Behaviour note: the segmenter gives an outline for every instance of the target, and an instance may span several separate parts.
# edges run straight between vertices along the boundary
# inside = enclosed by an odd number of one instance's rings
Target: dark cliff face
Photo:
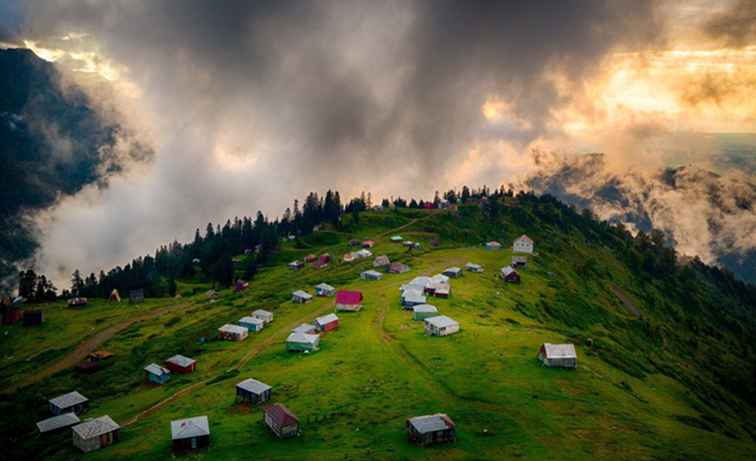
[[[74,194],[87,184],[102,181],[103,176],[118,168],[116,163],[107,161],[107,156],[121,130],[118,126],[100,118],[84,92],[72,85],[61,85],[61,75],[55,65],[39,58],[29,50],[21,49],[0,50],[0,176],[0,280],[15,273],[14,263],[30,258],[37,246],[28,216],[52,205],[62,196]]]

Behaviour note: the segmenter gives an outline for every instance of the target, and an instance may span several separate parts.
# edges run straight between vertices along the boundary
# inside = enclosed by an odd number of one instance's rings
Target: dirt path
[[[641,318],[642,316],[640,311],[627,294],[618,287],[612,284],[610,287],[611,291],[619,298],[625,308],[629,313],[637,318]]]
[[[119,333],[129,328],[135,323],[157,317],[179,306],[179,305],[162,308],[134,317],[111,326],[104,329],[87,338],[77,345],[75,349],[67,354],[60,360],[50,365],[39,370],[20,381],[9,386],[6,391],[8,393],[43,380],[61,371],[74,366],[86,358],[88,354],[98,349],[98,347],[112,338]]]

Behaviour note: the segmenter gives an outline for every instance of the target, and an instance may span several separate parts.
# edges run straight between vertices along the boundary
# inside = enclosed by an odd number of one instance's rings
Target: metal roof
[[[334,314],[332,313],[316,318],[315,322],[320,325],[324,325],[335,321],[338,321],[340,319]]]
[[[450,267],[444,270],[444,273],[458,273],[462,271],[459,267],[453,266],[455,267]]]
[[[76,433],[83,439],[88,439],[102,435],[111,432],[120,428],[120,426],[107,415],[106,415],[86,421],[73,427],[72,430]]]
[[[308,333],[316,331],[317,329],[314,325],[308,324],[302,324],[292,329],[292,333],[301,333],[308,334]]]
[[[435,306],[428,304],[420,304],[413,307],[413,311],[415,312],[430,313],[437,312],[437,308]]]
[[[550,359],[555,358],[576,358],[576,352],[575,348],[573,344],[555,344],[546,343],[545,342],[543,346],[546,354],[546,357]]]
[[[166,374],[170,374],[169,370],[154,363],[150,364],[144,368],[145,371],[151,374],[158,375],[158,376]]]
[[[287,338],[286,342],[302,343],[313,344],[317,343],[319,340],[319,335],[315,334],[302,333],[298,332],[292,332]]]
[[[75,391],[65,394],[64,394],[49,400],[49,402],[58,407],[62,409],[74,406],[88,401],[89,400],[77,391]]]
[[[523,235],[519,237],[514,241],[516,242],[520,241],[528,243],[533,243],[533,240],[526,235],[524,233]]]
[[[502,275],[507,276],[513,273],[517,273],[516,272],[511,266],[507,266],[502,268],[501,267],[501,271]]]
[[[430,284],[439,283],[445,283],[443,284],[449,283],[449,277],[443,274],[437,274],[430,278]],[[451,269],[447,269],[448,272]]]
[[[381,273],[374,270],[366,270],[361,273],[362,277],[367,277],[382,278],[382,274]]]
[[[171,426],[172,440],[177,440],[195,437],[210,435],[209,424],[207,416],[199,416],[173,421],[171,421]]]
[[[335,290],[335,287],[325,283],[321,283],[315,286],[315,288],[319,290],[326,291],[331,291]]]
[[[248,333],[248,328],[237,325],[230,324],[226,324],[224,325],[218,329],[219,331],[229,333],[242,335]]]
[[[40,432],[43,433],[70,426],[79,423],[80,421],[79,417],[74,412],[68,412],[60,415],[45,419],[38,422],[36,424]]]
[[[415,303],[419,303],[421,304],[426,302],[427,298],[420,291],[412,290],[406,290],[402,295],[402,300],[406,302]]]
[[[258,309],[252,312],[252,316],[265,319],[266,318],[270,318],[274,317],[272,312],[260,309]]]
[[[440,316],[431,317],[425,319],[425,322],[430,324],[438,328],[442,328],[455,325],[458,325],[458,322],[454,320],[447,316],[442,315]]]
[[[465,267],[472,270],[477,270],[482,268],[483,267],[479,264],[469,262],[467,263],[466,263]]]
[[[187,367],[197,362],[196,360],[186,357],[182,355],[178,354],[173,356],[165,361],[172,363],[181,367]]]
[[[250,378],[237,384],[236,387],[255,394],[261,394],[273,388],[268,385],[257,380]]]
[[[251,316],[245,316],[239,320],[239,323],[253,324],[256,325],[264,325],[265,321],[262,319],[257,317]]]
[[[444,430],[451,428],[453,425],[447,415],[439,413],[439,414],[419,416],[415,417],[409,419],[409,423],[420,433],[426,433]]]
[[[302,290],[297,290],[292,293],[292,296],[299,298],[305,299],[309,299],[313,296]]]

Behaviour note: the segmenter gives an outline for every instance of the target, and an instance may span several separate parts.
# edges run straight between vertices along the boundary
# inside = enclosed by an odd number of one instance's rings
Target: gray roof
[[[317,285],[316,284],[315,288],[320,290],[327,291],[331,291],[335,290],[335,287],[325,283],[321,283]]]
[[[382,266],[390,264],[390,260],[388,256],[384,255],[383,255],[376,257],[373,263],[373,266],[376,267]]]
[[[444,273],[458,273],[462,271],[459,267],[453,266],[455,267],[450,267],[444,270]]]
[[[458,325],[458,322],[454,320],[447,316],[442,315],[440,316],[431,317],[425,319],[425,322],[430,324],[438,328],[442,328],[454,325]]]
[[[273,317],[273,313],[269,311],[261,309],[258,309],[252,312],[252,316],[257,317],[261,317],[265,318],[269,317],[271,318]]]
[[[339,319],[335,314],[332,313],[316,318],[315,322],[320,325],[324,325],[331,322],[336,321],[340,320]]]
[[[517,273],[516,272],[511,266],[507,266],[502,268],[501,267],[501,271],[502,275],[507,276],[513,273]]]
[[[297,327],[293,329],[292,328],[292,333],[302,333],[306,334],[311,332],[316,331],[316,327],[314,325],[308,324],[302,324]]]
[[[171,421],[171,426],[172,440],[178,440],[201,436],[206,436],[210,435],[209,425],[207,416],[198,416],[179,420]]]
[[[262,325],[265,323],[263,319],[257,317],[251,316],[245,316],[239,320],[240,323],[244,323],[258,325]]]
[[[64,394],[49,400],[49,402],[61,409],[71,407],[88,401],[88,399],[78,392],[74,391],[66,394]]]
[[[420,433],[427,433],[436,431],[445,430],[451,427],[447,421],[448,417],[444,414],[435,414],[433,415],[427,415],[414,417],[409,419],[410,424]]]
[[[466,268],[474,270],[478,270],[482,268],[483,267],[479,264],[468,262],[465,266]]]
[[[250,378],[237,384],[236,387],[255,394],[261,394],[271,389],[271,386],[254,379]]]
[[[226,324],[224,325],[218,329],[220,331],[229,333],[242,335],[248,333],[248,328],[237,325],[231,324]]]
[[[555,358],[576,358],[576,352],[575,348],[573,344],[556,344],[544,343],[544,350],[545,348],[546,357],[550,359]]]
[[[406,302],[415,303],[425,303],[427,299],[420,291],[414,290],[406,290],[402,295],[402,300]]]
[[[80,421],[79,417],[74,412],[69,412],[42,420],[36,423],[38,428],[41,433],[47,432],[79,423]]]
[[[181,367],[185,367],[189,366],[194,363],[196,363],[196,360],[189,358],[179,354],[173,356],[166,360],[166,361],[177,365]]]
[[[105,415],[100,417],[86,421],[73,427],[72,430],[76,433],[83,439],[90,439],[113,431],[121,427],[107,415]]]
[[[378,278],[382,278],[382,274],[381,273],[374,270],[365,270],[367,271],[363,271],[361,275],[364,277],[369,277],[367,276]]]
[[[404,291],[408,289],[415,289],[421,291],[426,287],[432,282],[432,278],[425,276],[416,277],[408,283],[401,286],[400,290]]]
[[[449,277],[443,274],[437,274],[430,278],[430,284],[437,283],[448,283],[449,281]]]
[[[313,344],[317,343],[319,340],[319,334],[311,334],[295,332],[290,334],[287,338],[286,342],[302,343]]]
[[[373,255],[372,252],[366,249],[362,249],[352,253],[356,256],[361,258],[365,258],[370,257]]]
[[[311,299],[312,295],[302,290],[297,290],[292,293],[293,298],[294,297],[305,299]]]
[[[428,304],[420,304],[413,307],[413,311],[416,312],[421,312],[426,313],[433,312],[437,312],[437,308],[435,306]]]
[[[156,375],[170,374],[169,370],[154,363],[152,363],[147,366],[143,369],[147,372]]]

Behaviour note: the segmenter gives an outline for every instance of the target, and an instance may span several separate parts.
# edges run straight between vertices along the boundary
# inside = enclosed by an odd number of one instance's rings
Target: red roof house
[[[343,290],[339,290],[336,295],[336,311],[359,311],[362,306],[363,294],[359,291]]]
[[[283,438],[293,437],[299,434],[299,420],[284,404],[275,404],[264,407],[264,422],[278,437]]]

